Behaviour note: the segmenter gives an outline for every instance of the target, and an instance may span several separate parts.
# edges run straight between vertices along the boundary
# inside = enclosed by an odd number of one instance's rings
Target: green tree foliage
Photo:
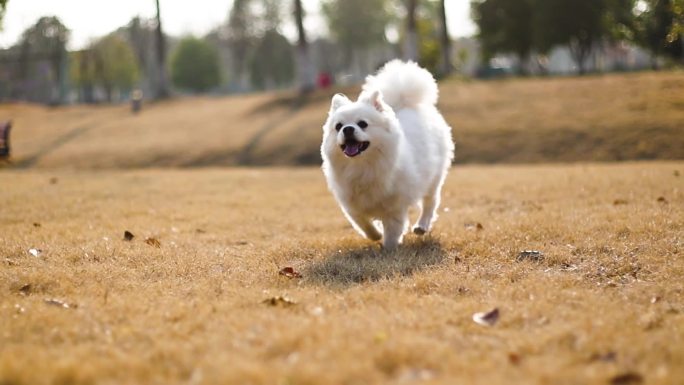
[[[513,53],[522,61],[526,60],[534,48],[533,20],[535,0],[476,0],[471,3],[473,18],[480,30],[479,36],[485,57],[490,58],[498,53]]]
[[[285,37],[274,29],[266,32],[262,38],[258,41],[249,61],[251,71],[250,76],[253,86],[261,89],[279,87],[290,84],[294,78],[294,59],[293,48]]]
[[[322,5],[322,10],[334,39],[344,48],[348,55],[355,49],[363,49],[371,47],[385,41],[385,29],[391,19],[388,8],[388,2],[384,0],[323,0]]]
[[[112,34],[100,39],[91,45],[89,49],[72,53],[71,77],[75,84],[81,88],[82,95],[86,102],[91,102],[93,97],[92,92],[95,87],[101,87],[104,91],[108,101],[111,101],[115,90],[122,92],[130,91],[138,80],[139,74],[137,62],[134,51],[126,41],[117,35]]]
[[[636,16],[636,38],[638,42],[657,56],[666,56],[674,58],[682,57],[684,49],[682,40],[684,31],[684,2],[677,0],[644,0],[646,9]]]
[[[514,53],[524,62],[532,52],[545,53],[558,46],[567,46],[581,73],[585,72],[586,61],[596,44],[605,40],[616,39],[629,39],[633,38],[634,22],[633,12],[635,0],[473,0],[471,4],[474,18],[480,29],[480,36],[486,58],[501,53]]]
[[[69,38],[69,30],[61,22],[57,17],[51,16],[42,17],[33,25],[24,31],[16,48],[19,52],[20,70],[18,74],[21,80],[26,80],[35,76],[36,72],[35,63],[41,60],[46,60],[50,63],[53,86],[59,90],[59,101],[55,100],[53,95],[51,102],[58,102],[64,99],[65,91],[64,85],[66,76],[64,69],[66,68],[67,56],[66,46]]]
[[[537,23],[535,36],[539,47],[542,51],[546,51],[555,46],[562,45],[567,45],[581,75],[586,72],[586,61],[595,45],[598,41],[607,35],[605,19],[608,8],[607,0],[539,0],[535,6],[535,12],[537,16]]]
[[[0,0],[0,32],[2,29],[2,22],[7,5],[8,1],[9,0]]]
[[[182,40],[173,55],[171,65],[173,82],[177,87],[197,92],[204,92],[220,84],[220,65],[218,53],[214,47],[205,41],[195,38],[190,37]]]
[[[96,56],[95,77],[96,82],[104,88],[109,100],[111,100],[111,94],[114,89],[122,90],[130,90],[134,85],[138,78],[138,70],[137,61],[134,52],[128,43],[120,37],[113,35],[109,35],[96,42],[92,48]]]

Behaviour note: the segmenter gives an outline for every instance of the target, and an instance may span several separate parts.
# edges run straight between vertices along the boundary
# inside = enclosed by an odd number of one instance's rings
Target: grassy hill
[[[141,115],[133,116],[127,106],[80,106],[53,108],[19,104],[0,105],[0,119],[12,119],[15,123],[13,137],[15,166],[26,167],[119,168],[176,166],[187,167],[214,165],[285,165],[318,164],[321,127],[328,109],[330,96],[335,92],[346,92],[355,98],[358,88],[317,93],[302,101],[288,93],[262,94],[213,98],[181,98],[166,102],[146,105]],[[440,107],[453,129],[457,145],[456,160],[461,163],[521,162],[605,161],[639,159],[684,159],[684,72],[648,73],[596,76],[580,78],[517,79],[481,82],[450,80],[441,83]]]

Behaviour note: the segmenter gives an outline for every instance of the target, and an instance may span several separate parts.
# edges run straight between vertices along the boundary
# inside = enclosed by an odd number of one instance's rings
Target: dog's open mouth
[[[345,143],[340,146],[345,155],[349,157],[354,157],[360,154],[368,148],[371,142],[366,141],[360,142],[354,139],[347,139]]]

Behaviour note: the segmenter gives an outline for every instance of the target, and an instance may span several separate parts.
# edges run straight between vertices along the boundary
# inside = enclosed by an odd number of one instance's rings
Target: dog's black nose
[[[343,129],[343,133],[345,137],[353,137],[354,131],[354,127],[352,126],[345,126]]]

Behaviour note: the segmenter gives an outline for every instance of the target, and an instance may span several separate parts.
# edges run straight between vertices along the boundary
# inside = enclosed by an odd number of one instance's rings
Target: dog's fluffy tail
[[[384,102],[395,110],[399,110],[403,108],[414,108],[421,104],[436,105],[438,97],[438,87],[431,73],[412,61],[405,62],[397,59],[389,62],[384,65],[376,75],[371,75],[367,77],[363,88],[364,92],[371,92],[378,89],[383,95]]]

